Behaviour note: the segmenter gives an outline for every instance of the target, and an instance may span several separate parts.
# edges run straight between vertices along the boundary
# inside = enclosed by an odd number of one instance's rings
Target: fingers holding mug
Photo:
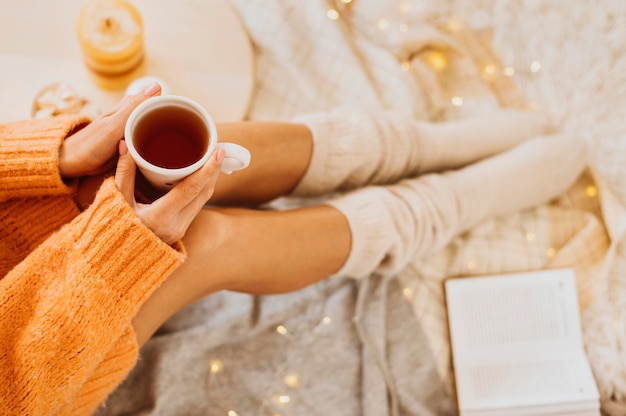
[[[224,150],[218,148],[212,155],[208,162],[201,168],[175,186],[172,190],[162,197],[163,203],[171,204],[176,208],[180,209],[180,215],[186,217],[190,223],[209,200],[213,194],[217,180],[221,172],[221,166],[224,160],[225,154]]]
[[[224,158],[223,150],[217,150],[203,167],[180,182],[170,191],[151,204],[137,204],[136,213],[149,228],[166,243],[171,244],[181,239],[198,213],[212,196],[220,172],[220,166]]]
[[[115,174],[115,182],[117,187],[131,207],[135,208],[135,200],[134,193],[136,170],[135,164],[131,156],[129,155],[127,146],[125,140],[121,140],[119,143],[119,157]]]
[[[142,174],[136,178],[139,182],[145,178],[154,188],[162,193],[149,205],[134,202],[134,198],[127,193],[127,186],[131,178],[121,170],[119,188],[133,206],[136,213],[152,231],[168,244],[183,237],[192,221],[213,194],[220,172],[229,172],[246,168],[250,162],[250,152],[242,146],[231,143],[218,143],[217,126],[211,115],[198,103],[188,98],[174,95],[152,97],[138,105],[131,113],[125,126],[124,135],[129,154]]]

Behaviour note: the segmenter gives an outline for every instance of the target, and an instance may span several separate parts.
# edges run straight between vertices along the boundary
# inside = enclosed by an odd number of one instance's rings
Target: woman
[[[483,220],[548,201],[570,186],[585,166],[585,143],[565,136],[546,136],[544,119],[536,115],[506,111],[483,118],[438,125],[402,119],[390,114],[353,109],[303,116],[292,123],[250,122],[219,124],[220,138],[248,147],[253,159],[247,170],[218,178],[223,154],[217,151],[205,166],[164,195],[147,204],[135,200],[135,166],[122,139],[125,121],[137,104],[161,92],[156,83],[137,96],[126,97],[115,109],[90,123],[80,117],[18,122],[0,125],[0,259],[1,373],[5,381],[0,388],[0,409],[3,414],[55,415],[90,414],[133,368],[139,349],[168,317],[198,299],[221,289],[260,294],[292,291],[333,275],[360,277],[373,272],[394,274],[414,256],[431,252]],[[255,206],[282,196],[329,196],[323,204],[282,211],[254,210]],[[95,179],[100,186],[94,196],[90,191]],[[108,171],[116,165],[114,177],[106,178]],[[203,209],[208,199],[214,207]]]

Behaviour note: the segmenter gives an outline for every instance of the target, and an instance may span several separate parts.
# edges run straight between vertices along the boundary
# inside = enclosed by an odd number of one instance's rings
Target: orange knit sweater
[[[81,214],[72,196],[73,188],[65,184],[59,174],[58,153],[61,142],[76,125],[85,121],[79,118],[54,119],[18,122],[0,125],[0,378],[0,415],[89,415],[126,376],[135,364],[138,348],[131,321],[141,304],[180,263],[185,256],[182,246],[171,247],[160,240],[137,218],[110,178],[103,184],[91,206]]]

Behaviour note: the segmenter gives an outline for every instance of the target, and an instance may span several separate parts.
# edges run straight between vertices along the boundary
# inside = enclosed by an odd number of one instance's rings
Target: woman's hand
[[[59,167],[62,177],[68,179],[84,176],[101,174],[113,168],[116,162],[118,143],[123,136],[126,122],[132,111],[142,102],[149,98],[160,94],[161,88],[158,83],[154,83],[141,93],[125,97],[111,110],[101,115],[85,127],[68,137],[61,146],[59,154]]]
[[[220,173],[220,167],[225,155],[225,151],[221,149],[214,152],[208,162],[201,168],[178,184],[167,193],[150,204],[142,204],[137,202],[134,196],[135,186],[136,166],[126,147],[126,143],[123,139],[119,144],[119,158],[115,175],[115,183],[120,191],[142,221],[149,228],[166,243],[171,244],[181,239],[196,216],[213,194],[216,182]]]

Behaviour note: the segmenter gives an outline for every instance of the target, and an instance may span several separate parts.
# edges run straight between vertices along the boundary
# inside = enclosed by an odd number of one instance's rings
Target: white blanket
[[[435,257],[415,260],[401,276],[406,296],[429,337],[442,375],[453,388],[442,284],[447,277],[569,266],[576,267],[587,348],[607,412],[626,396],[626,361],[622,355],[626,344],[626,282],[626,259],[621,209],[626,200],[626,122],[623,115],[626,104],[626,3],[619,0],[526,0],[404,1],[356,0],[343,9],[340,1],[232,0],[247,26],[256,51],[257,76],[255,97],[249,112],[250,119],[287,119],[301,113],[327,109],[346,103],[364,103],[398,111],[420,119],[448,119],[491,110],[497,106],[535,109],[549,115],[555,129],[575,135],[585,135],[593,144],[589,170],[569,192],[553,204],[488,222],[453,242]],[[339,11],[337,20],[327,13],[331,8]]]

